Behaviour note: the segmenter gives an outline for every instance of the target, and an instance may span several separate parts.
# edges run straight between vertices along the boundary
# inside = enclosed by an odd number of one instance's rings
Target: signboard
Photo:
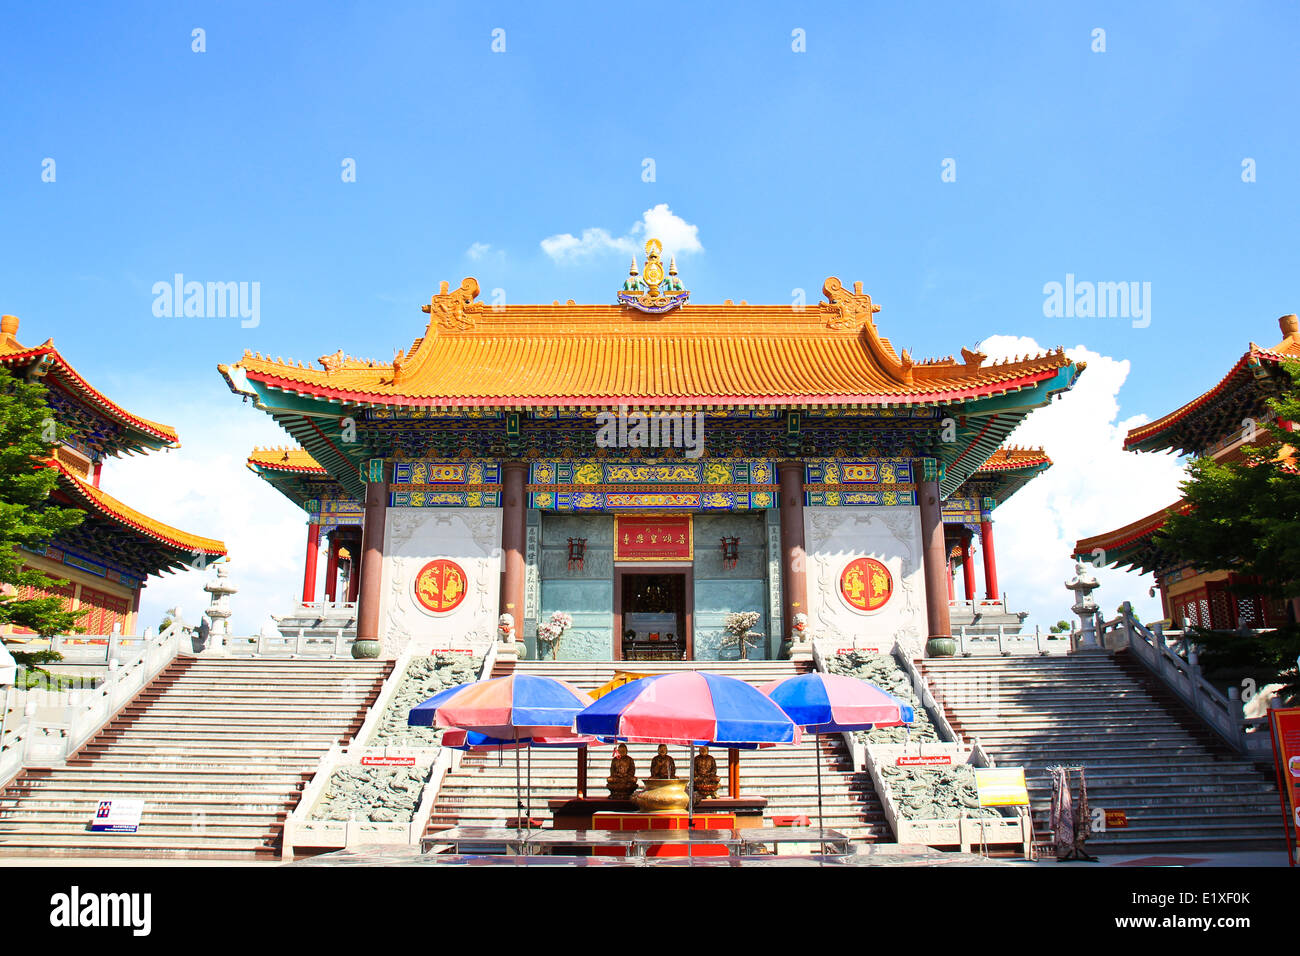
[[[693,560],[692,519],[690,515],[661,516],[655,515],[615,515],[614,561],[668,562]]]
[[[396,767],[414,767],[417,759],[413,756],[408,757],[394,756],[363,756],[361,759],[361,766]]]
[[[893,591],[892,576],[883,563],[871,557],[859,557],[849,562],[842,571],[839,584],[842,598],[853,609],[863,612],[870,612],[880,609],[889,601]]]
[[[1029,798],[1025,781],[1024,768],[976,768],[974,771],[980,807],[1011,806],[1029,806]]]
[[[1105,810],[1104,813],[1106,829],[1118,829],[1127,828],[1127,819],[1126,812],[1122,810]]]
[[[912,755],[899,757],[896,761],[896,766],[948,766],[952,764],[952,755]]]
[[[1289,799],[1290,813],[1285,825],[1291,840],[1300,846],[1300,708],[1271,709],[1268,713],[1280,789]],[[1289,861],[1295,866],[1294,853]]]
[[[414,598],[420,607],[435,614],[451,612],[462,603],[467,591],[467,577],[460,565],[450,559],[436,559],[425,564],[415,575],[413,583]]]
[[[139,799],[111,798],[100,800],[90,827],[92,832],[124,833],[134,833],[138,832],[145,802]]]

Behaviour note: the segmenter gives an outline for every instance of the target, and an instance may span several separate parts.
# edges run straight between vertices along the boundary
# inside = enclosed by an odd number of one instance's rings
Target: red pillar
[[[926,474],[935,467],[932,461],[923,459],[917,461],[917,470],[926,478],[917,485],[917,498],[920,509],[921,539],[923,550],[923,565],[926,595],[927,626],[930,638],[951,636],[949,607],[941,581],[947,568],[947,554],[942,517],[942,501],[936,474]],[[951,587],[951,577],[947,587]]]
[[[325,596],[327,601],[332,603],[336,601],[338,574],[339,551],[340,545],[338,530],[336,529],[330,533],[325,585]]]
[[[965,599],[972,602],[976,601],[976,590],[971,532],[964,529],[962,539],[962,562]]]
[[[302,599],[304,603],[310,603],[315,601],[318,558],[320,535],[320,526],[313,522],[309,522],[307,532],[307,543],[305,561],[303,593]]]
[[[805,550],[803,509],[804,505],[804,463],[800,461],[778,462],[780,527],[781,541],[784,627],[788,635],[793,635],[794,615],[807,612],[806,554]]]
[[[999,595],[992,523],[991,518],[983,517],[981,521],[981,538],[983,549],[983,557],[986,593],[987,600],[997,600]]]
[[[94,463],[92,475],[92,483],[94,487],[99,488],[101,483],[101,478],[103,466],[103,461],[101,460]]]
[[[357,608],[357,636],[352,652],[354,658],[378,658],[383,651],[380,636],[380,606],[382,583],[384,541],[389,490],[390,466],[383,462],[381,472],[371,476],[379,480],[367,481],[362,542],[360,557],[360,579]],[[382,463],[372,462],[378,469]]]
[[[522,640],[525,591],[526,481],[528,466],[523,462],[506,462],[502,470],[502,541],[503,561],[499,613],[511,615],[515,623],[517,637]]]
[[[950,557],[946,557],[945,562],[947,592],[948,600],[951,601],[955,600],[954,571],[952,561]]]

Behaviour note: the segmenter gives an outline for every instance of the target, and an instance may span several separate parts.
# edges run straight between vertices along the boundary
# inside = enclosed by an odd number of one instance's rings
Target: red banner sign
[[[1289,815],[1286,822],[1287,828],[1296,844],[1300,846],[1300,707],[1269,710],[1270,729],[1272,733],[1275,759],[1281,787],[1284,793],[1289,796]],[[1295,866],[1294,855],[1291,862]]]
[[[1126,828],[1128,827],[1126,812],[1122,810],[1105,810],[1105,825],[1107,829],[1115,829]]]
[[[361,766],[398,767],[414,767],[416,762],[415,757],[365,756],[361,758]]]
[[[948,766],[952,764],[952,755],[914,755],[899,757],[896,761],[896,766]]]
[[[690,515],[657,516],[637,515],[615,515],[615,542],[614,557],[616,561],[645,561],[660,562],[693,560],[692,520]]]

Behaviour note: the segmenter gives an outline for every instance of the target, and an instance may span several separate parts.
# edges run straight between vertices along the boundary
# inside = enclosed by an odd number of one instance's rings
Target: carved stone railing
[[[1246,718],[1241,700],[1227,696],[1203,678],[1193,647],[1189,647],[1185,634],[1180,631],[1165,631],[1160,624],[1147,627],[1133,617],[1130,603],[1125,601],[1117,618],[1102,622],[1098,639],[1105,649],[1114,651],[1126,648],[1154,675],[1164,682],[1178,698],[1225,741],[1241,754],[1254,757],[1266,757],[1272,748],[1266,718]],[[1169,638],[1175,638],[1173,648]]]
[[[953,628],[953,637],[958,641],[958,652],[959,656],[1063,655],[1069,653],[1072,648],[1072,643],[1067,634],[1051,634],[1043,635],[1037,626],[1032,633],[1026,633],[1017,625],[996,625],[996,632],[992,631],[993,625],[959,626]]]

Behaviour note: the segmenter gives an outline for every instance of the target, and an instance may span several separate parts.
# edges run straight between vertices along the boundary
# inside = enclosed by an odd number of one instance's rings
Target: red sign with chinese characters
[[[949,766],[953,763],[951,755],[913,755],[897,757],[896,766]]]
[[[446,559],[436,559],[423,566],[415,576],[414,585],[414,595],[419,604],[428,610],[437,613],[449,612],[461,604],[464,599],[467,588],[467,580],[465,572],[456,562]]]
[[[884,606],[892,596],[893,584],[892,577],[884,564],[874,558],[866,557],[859,557],[850,562],[843,570],[840,581],[841,592],[846,602],[855,609],[866,612],[874,611]]]
[[[693,559],[692,520],[690,515],[662,516],[631,515],[627,516],[615,515],[615,543],[614,556],[616,561],[689,561]]]
[[[1300,846],[1300,708],[1272,709],[1268,712],[1279,776],[1284,780],[1282,785],[1289,797],[1290,816],[1287,826]]]

